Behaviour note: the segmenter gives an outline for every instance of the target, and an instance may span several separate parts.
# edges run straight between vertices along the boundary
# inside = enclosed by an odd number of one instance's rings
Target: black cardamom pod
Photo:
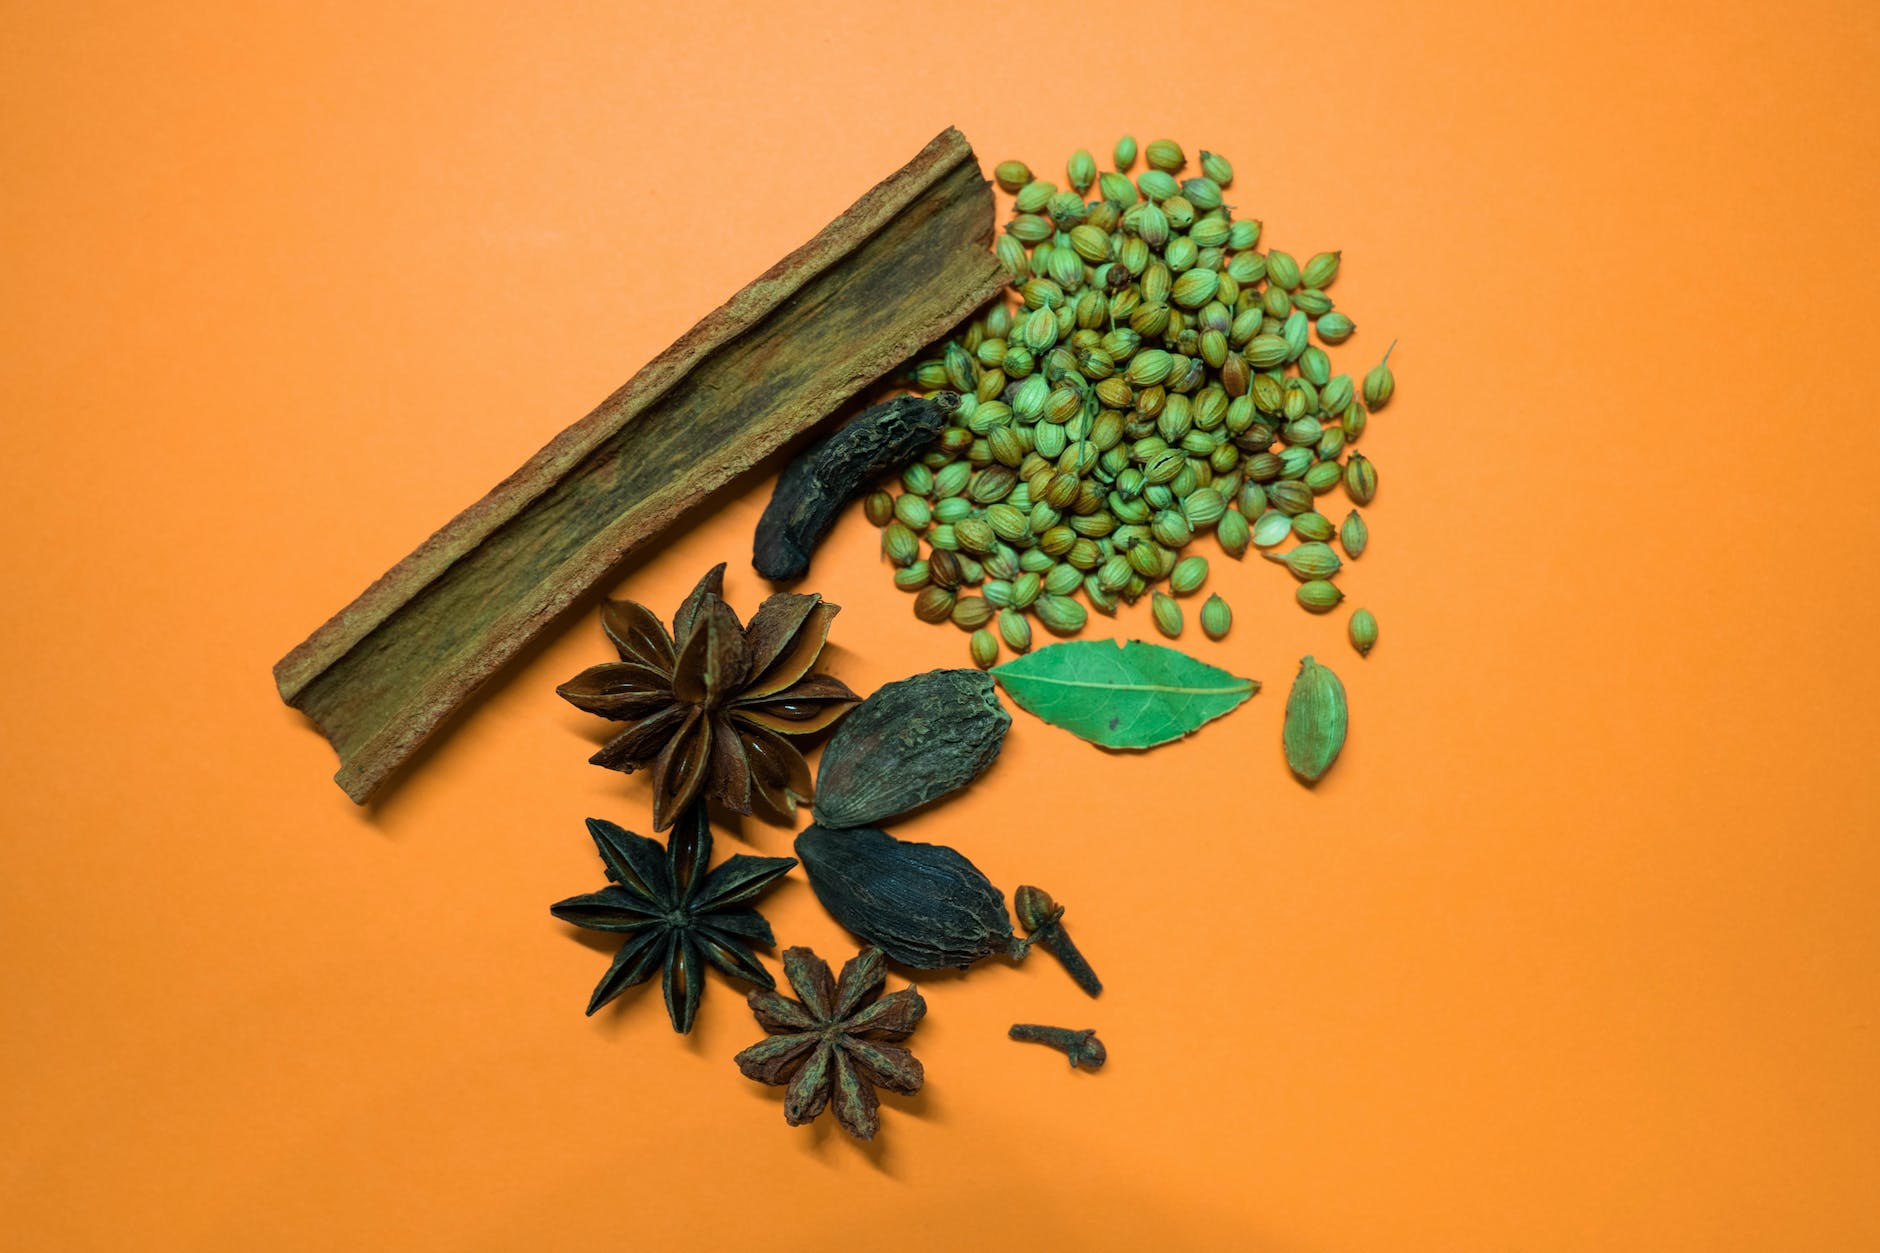
[[[795,849],[819,901],[847,930],[882,949],[895,963],[919,969],[967,966],[983,957],[1000,954],[1022,957],[1028,945],[1017,938],[1001,892],[965,856],[946,846],[901,841],[882,831],[868,827],[838,830],[812,825],[796,838]]]
[[[799,455],[782,472],[755,532],[753,566],[767,579],[783,581],[798,579],[808,571],[812,552],[831,527],[843,506],[877,475],[898,468],[924,449],[940,432],[961,401],[957,393],[941,392],[929,397],[902,396],[871,407]]]
[[[998,756],[1011,719],[998,700],[991,677],[976,669],[935,670],[883,686],[848,713],[823,751],[816,785],[815,820],[824,827],[863,827],[898,817],[967,786],[987,769]]]

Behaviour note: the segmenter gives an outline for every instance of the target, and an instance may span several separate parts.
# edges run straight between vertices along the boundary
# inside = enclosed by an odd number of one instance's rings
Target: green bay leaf
[[[1049,723],[1106,748],[1144,749],[1177,740],[1238,706],[1260,689],[1257,681],[1241,678],[1168,647],[1142,641],[1116,642],[1091,640],[1054,643],[994,668],[992,675],[1018,706]]]

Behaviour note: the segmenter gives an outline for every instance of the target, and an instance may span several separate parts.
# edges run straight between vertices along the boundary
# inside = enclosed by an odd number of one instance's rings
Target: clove
[[[1042,1043],[1066,1053],[1072,1067],[1093,1070],[1101,1068],[1107,1059],[1106,1048],[1096,1037],[1094,1029],[1079,1030],[1031,1024],[1016,1024],[1009,1029],[1009,1037],[1017,1041]]]
[[[1041,946],[1053,955],[1087,994],[1097,997],[1103,985],[1061,924],[1064,908],[1040,888],[1021,885],[1014,894],[1015,914],[1028,934],[1027,944]]]

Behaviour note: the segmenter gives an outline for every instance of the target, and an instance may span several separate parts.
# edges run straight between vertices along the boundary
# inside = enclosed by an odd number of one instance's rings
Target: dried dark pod
[[[997,757],[1012,719],[997,699],[992,678],[976,669],[935,670],[882,686],[848,714],[824,750],[818,772],[814,817],[824,827],[862,827],[891,819],[964,788],[985,771]]]
[[[893,961],[915,968],[965,967],[984,957],[1001,953],[1021,958],[1029,945],[1016,937],[1001,892],[965,856],[946,846],[901,841],[878,829],[865,828],[834,830],[813,824],[798,837],[794,845],[820,903],[849,931],[882,949]]]
[[[938,435],[961,401],[957,393],[943,392],[926,397],[901,396],[867,409],[832,434],[808,448],[783,470],[755,533],[753,565],[764,578],[780,581],[799,579],[808,571],[812,552],[833,525],[842,507],[877,476],[910,460]]]

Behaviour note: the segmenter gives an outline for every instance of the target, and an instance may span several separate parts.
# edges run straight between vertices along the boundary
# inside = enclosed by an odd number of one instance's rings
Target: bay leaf
[[[1234,709],[1260,689],[1258,681],[1241,678],[1168,647],[1142,641],[1116,642],[1091,640],[1058,642],[996,667],[991,673],[1017,705],[1047,722],[1106,748],[1144,749],[1177,740]]]

